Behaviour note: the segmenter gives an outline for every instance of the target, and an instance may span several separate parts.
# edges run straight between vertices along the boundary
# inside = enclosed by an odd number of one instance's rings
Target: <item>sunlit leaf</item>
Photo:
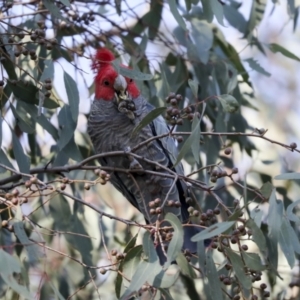
[[[220,234],[226,231],[233,226],[235,222],[233,221],[229,222],[225,222],[214,224],[203,230],[199,233],[195,235],[190,239],[195,242],[208,239]]]

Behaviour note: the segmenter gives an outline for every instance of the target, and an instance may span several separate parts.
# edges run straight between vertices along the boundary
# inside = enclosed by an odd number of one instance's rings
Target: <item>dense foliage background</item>
[[[279,1],[255,0],[249,1],[221,0],[81,1],[64,0],[20,1],[0,1],[0,96],[1,100],[0,161],[0,299],[266,299],[299,299],[300,274],[299,209],[299,140],[298,70],[300,58],[294,49],[299,35],[297,23],[300,4],[295,0]],[[99,166],[86,130],[87,119],[94,89],[91,59],[96,49],[104,46],[110,48],[117,57],[116,67],[121,62],[131,65],[133,70],[119,69],[137,80],[144,96],[166,117],[178,142],[179,158],[184,164],[186,175],[185,180],[190,183],[194,197],[189,199],[191,219],[208,229],[194,237],[198,242],[198,254],[181,253],[183,230],[179,220],[171,214],[166,217],[175,232],[159,233],[172,239],[167,250],[168,260],[163,269],[159,264],[150,234],[156,226],[145,226],[143,218],[109,183],[109,170]],[[169,93],[181,94],[183,100],[176,103],[168,98]],[[203,240],[212,238],[212,244],[205,249]]]

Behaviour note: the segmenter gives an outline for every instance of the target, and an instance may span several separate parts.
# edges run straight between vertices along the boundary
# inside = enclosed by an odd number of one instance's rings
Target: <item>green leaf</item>
[[[239,108],[239,104],[236,99],[233,96],[225,94],[224,95],[216,96],[216,98],[220,101],[225,112],[232,113],[236,112]]]
[[[245,60],[249,65],[249,67],[258,72],[268,77],[272,76],[270,75],[272,74],[268,72],[263,68],[262,68],[258,62],[252,58],[250,58]]]
[[[79,108],[79,94],[76,82],[74,80],[68,73],[64,71],[64,80],[66,91],[67,94],[70,107],[73,120],[76,124],[78,118]]]
[[[272,238],[277,239],[279,235],[281,229],[283,213],[283,205],[282,201],[276,199],[275,188],[273,188],[269,201],[269,215],[268,219],[269,231],[269,237]]]
[[[13,224],[14,232],[17,237],[22,244],[25,248],[28,254],[29,262],[32,266],[33,265],[38,262],[41,255],[41,254],[37,245],[33,242],[29,240],[25,231],[23,222],[20,221]]]
[[[1,249],[0,250],[0,273],[1,277],[5,283],[17,293],[26,299],[32,300],[34,299],[33,295],[31,295],[29,290],[24,286],[20,285],[15,279],[15,273],[20,273],[21,271],[21,267],[19,261],[17,261],[14,257],[10,255],[6,252]]]
[[[121,0],[115,0],[115,7],[118,15],[121,16]]]
[[[214,15],[210,1],[211,2],[210,0],[209,0],[201,0],[202,4],[203,13],[205,18],[206,18],[207,22],[211,23],[213,21]]]
[[[223,298],[223,294],[220,280],[216,280],[219,276],[214,262],[212,256],[213,250],[209,249],[206,254],[206,275],[208,279],[208,283],[210,292],[211,299],[218,299],[222,300]]]
[[[53,60],[48,59],[50,60],[44,60],[44,69],[42,74],[39,80],[40,82],[44,82],[46,79],[50,79],[53,80],[54,74],[54,65]]]
[[[1,147],[0,149],[0,163],[12,169],[15,169],[7,157],[5,153],[2,149]],[[2,173],[6,172],[6,169],[5,169],[1,167],[0,168],[0,172]]]
[[[29,160],[29,159],[26,154],[25,154],[22,146],[19,140],[15,134],[13,130],[12,132],[13,146],[13,152],[19,168],[20,172],[24,173],[29,174],[30,165]]]
[[[223,19],[224,18],[223,14],[224,14],[223,10],[223,6],[220,2],[219,0],[209,0],[211,8],[219,24],[224,26]]]
[[[199,97],[198,96],[198,90],[199,84],[197,80],[195,80],[189,79],[188,82],[189,85],[195,98]]]
[[[138,235],[137,233],[136,235],[132,237],[125,247],[124,252],[125,253],[126,253],[131,250],[131,249],[135,247],[136,242]]]
[[[290,172],[292,173],[286,173],[278,175],[273,178],[276,180],[300,180],[300,173],[294,172]]]
[[[56,297],[56,299],[61,300],[65,300],[65,299],[61,294],[59,291],[51,281],[50,279],[48,282],[54,293]]]
[[[243,261],[239,255],[229,248],[226,248],[226,254],[227,254],[230,261],[237,277],[239,281],[246,290],[250,289],[252,285],[252,281],[251,281],[250,277],[247,276],[244,271],[244,265]]]
[[[264,183],[260,189],[260,191],[265,198],[268,199],[269,199],[270,196],[272,192],[274,187],[273,186],[270,182],[265,182],[267,183]]]
[[[248,219],[246,223],[246,225],[252,232],[252,239],[257,245],[261,252],[264,253],[266,252],[266,241],[264,235],[261,230],[254,221],[255,220],[249,219]]]
[[[128,287],[121,297],[121,300],[128,299],[128,296],[135,292],[139,290],[146,281],[151,282],[154,280],[155,276],[161,272],[162,268],[159,263],[157,255],[151,238],[150,234],[147,230],[143,237],[143,246],[144,252],[147,257],[147,261],[141,261],[137,267],[136,270]]]
[[[125,277],[131,279],[135,272],[138,266],[141,261],[141,257],[143,250],[142,244],[131,249],[126,252],[126,255],[124,259],[120,264],[119,269]],[[119,272],[116,280],[115,289],[118,300],[120,298],[122,290],[122,284],[123,286],[123,293],[124,291],[125,284],[123,282],[123,277]]]
[[[189,277],[193,279],[197,278],[197,276],[194,270],[189,263],[184,255],[180,252],[176,259],[176,263],[177,263],[180,269],[180,272]]]
[[[150,80],[154,77],[151,74],[143,73],[137,70],[130,69],[126,67],[120,66],[120,65],[119,61],[116,60],[112,62],[112,64],[116,70],[117,72],[126,77],[131,78],[135,80],[139,80],[144,81]]]
[[[226,231],[234,225],[236,223],[233,221],[229,222],[225,222],[214,224],[203,230],[199,233],[198,233],[191,238],[192,241],[197,242],[203,240],[208,239],[215,236],[220,234]]]
[[[69,105],[64,105],[60,111],[58,115],[59,126],[60,128],[59,135],[59,139],[57,145],[61,151],[65,146],[66,146],[73,136],[74,132],[76,128],[76,124],[73,119],[71,109]]]
[[[54,1],[48,0],[42,0],[43,3],[46,8],[47,9],[48,9],[51,15],[56,18],[67,21],[69,21],[63,17],[61,13],[59,8],[55,5]]]
[[[207,64],[210,54],[210,50],[213,44],[213,34],[212,27],[208,26],[206,22],[195,19],[192,19],[191,24],[192,22],[192,35],[195,42],[195,44],[197,51],[197,55],[202,63]]]
[[[36,120],[38,124],[39,124],[52,136],[55,141],[57,141],[59,137],[58,132],[58,131],[54,125],[42,114],[36,119]]]
[[[185,21],[184,21],[182,17],[179,13],[177,8],[177,4],[175,0],[168,0],[168,1],[170,8],[171,12],[173,15],[178,24],[182,27],[182,29],[186,31],[187,30]]]
[[[267,2],[267,0],[261,0],[259,1],[253,1],[252,3],[249,20],[247,24],[246,36],[251,33],[256,26],[260,23],[263,17],[265,10]]]
[[[35,131],[35,124],[31,116],[28,116],[27,112],[22,109],[22,106],[20,106],[16,107],[20,109],[18,109],[18,112],[15,107],[10,103],[10,107],[15,118],[16,122],[22,131],[28,133],[34,133]]]
[[[269,49],[274,53],[280,52],[283,55],[294,60],[299,61],[300,61],[300,58],[283,47],[275,43],[272,43],[268,45]]]
[[[253,209],[250,213],[251,217],[255,223],[259,228],[261,227],[263,212],[262,210],[261,210],[257,207]]]
[[[174,265],[170,265],[166,271],[162,270],[153,278],[149,279],[149,284],[157,288],[169,288],[174,285],[175,281],[178,279],[180,272],[179,268],[178,267]],[[157,261],[156,266],[156,267],[159,271],[159,264]]]
[[[175,167],[183,158],[187,152],[191,149],[193,144],[196,143],[200,144],[200,122],[201,120],[196,117],[195,117],[193,121],[193,125],[195,121],[194,129],[191,134],[187,139],[183,145],[178,155],[175,163],[174,164]],[[196,158],[199,162],[199,151],[196,155],[195,160]]]
[[[300,219],[298,215],[297,217],[297,215],[293,213],[293,209],[299,204],[300,204],[300,200],[298,200],[292,203],[287,207],[286,214],[289,220],[295,222],[298,226],[300,223]]]
[[[177,257],[181,251],[183,244],[183,229],[182,225],[180,221],[175,215],[171,213],[167,213],[165,217],[165,220],[169,222],[172,226],[174,230],[173,236],[171,241],[168,246],[167,255],[167,261],[164,266],[164,268],[167,268]]]
[[[252,270],[258,271],[262,271],[266,269],[266,266],[262,265],[262,263],[260,257],[257,253],[241,252],[243,258],[245,262],[246,266]]]
[[[160,115],[166,110],[166,107],[158,107],[149,112],[141,121],[133,130],[131,134],[131,136],[132,136],[136,135],[139,131],[150,123]]]
[[[60,0],[61,3],[68,7],[72,6],[70,5],[70,1],[68,0]]]
[[[192,124],[192,132],[194,133],[195,139],[191,146],[192,151],[194,158],[198,165],[200,162],[200,124],[201,120],[203,116],[204,110],[203,111],[202,114],[199,120],[199,121],[198,121],[196,117],[194,117]],[[205,104],[203,108],[204,109],[205,109]]]
[[[289,264],[291,269],[294,267],[295,263],[295,257],[293,244],[292,243],[292,239],[295,237],[290,234],[293,229],[290,224],[286,219],[287,218],[282,218],[281,226],[279,235],[278,239],[281,249],[285,256]],[[298,239],[297,235],[296,238]]]

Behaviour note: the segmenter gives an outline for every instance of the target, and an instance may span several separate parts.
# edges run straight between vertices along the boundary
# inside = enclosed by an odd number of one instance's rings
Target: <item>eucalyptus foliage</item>
[[[242,1],[202,0],[169,1],[151,0],[143,3],[143,10],[131,0],[99,1],[44,0],[27,2],[9,0],[1,2],[0,29],[0,97],[1,101],[0,160],[0,299],[147,299],[263,299],[271,296],[275,299],[284,299],[285,294],[298,300],[299,292],[291,289],[299,284],[299,271],[292,273],[292,269],[299,264],[300,245],[299,238],[299,199],[290,197],[289,189],[292,184],[299,185],[300,173],[270,174],[256,173],[262,184],[251,184],[241,177],[235,165],[237,152],[253,157],[256,149],[254,141],[260,139],[299,154],[296,143],[286,145],[270,139],[266,130],[253,128],[243,114],[244,108],[256,109],[254,104],[255,94],[248,70],[270,77],[270,71],[262,67],[255,58],[240,59],[238,52],[222,32],[224,26],[235,28],[249,45],[263,54],[278,53],[292,60],[300,61],[299,57],[280,44],[259,42],[255,32],[265,15],[267,0],[251,0],[250,15],[246,16],[240,12]],[[145,225],[137,212],[130,213],[126,219],[116,216],[105,198],[120,197],[106,187],[111,170],[99,166],[85,127],[88,114],[80,105],[87,107],[93,98],[94,88],[91,78],[91,58],[96,49],[104,46],[110,48],[120,58],[114,62],[115,68],[123,75],[136,79],[145,97],[157,107],[134,130],[133,135],[160,114],[164,115],[171,128],[170,134],[178,141],[179,154],[175,165],[182,161],[186,162],[186,180],[189,184],[193,198],[189,199],[191,220],[205,229],[192,238],[198,243],[198,253],[182,252],[183,236],[182,224],[174,215],[168,214],[165,219],[172,228],[171,238],[166,251],[168,259],[164,266],[160,265],[155,249],[157,224]],[[286,5],[295,30],[299,11],[297,1],[289,0]],[[171,92],[182,96],[182,100],[176,107],[179,116],[175,121],[172,104],[167,101]],[[289,267],[283,277],[279,264],[285,259]],[[274,185],[279,180],[288,180],[289,184],[276,189]],[[85,101],[80,94],[83,81],[85,85]],[[133,20],[125,25],[114,18]],[[119,67],[122,60],[133,68]],[[271,5],[285,5],[273,0]],[[284,277],[285,283],[277,285]],[[85,69],[80,68],[83,61]]]

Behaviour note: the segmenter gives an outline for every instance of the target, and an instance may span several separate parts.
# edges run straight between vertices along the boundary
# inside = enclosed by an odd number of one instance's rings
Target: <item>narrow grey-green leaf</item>
[[[236,276],[237,277],[239,281],[246,290],[250,289],[252,285],[252,281],[251,281],[250,277],[247,276],[244,271],[244,266],[245,268],[243,261],[239,255],[229,248],[226,248],[226,252],[235,272]]]
[[[149,284],[157,288],[169,288],[174,285],[175,281],[178,279],[180,272],[179,268],[173,264],[174,265],[170,265],[166,271],[165,270],[161,270],[152,280],[150,279],[148,280]],[[159,263],[157,262],[156,267],[158,267]]]
[[[290,172],[292,173],[286,173],[278,175],[273,178],[276,180],[300,180],[300,173],[294,172]]]
[[[191,134],[187,139],[181,149],[174,164],[175,167],[181,161],[185,155],[191,148],[193,143],[199,143],[200,141],[200,119],[199,119],[196,117],[195,116],[196,121],[192,121],[197,123],[194,125],[194,129]],[[199,157],[199,152],[198,155]]]
[[[167,213],[166,217],[165,215],[165,220],[169,222],[172,226],[174,230],[173,236],[171,241],[169,244],[167,252],[167,262],[165,263],[164,268],[167,268],[177,257],[181,251],[183,244],[183,229],[182,225],[180,221],[175,215],[171,213]]]
[[[212,256],[213,250],[209,249],[206,254],[206,275],[208,279],[208,283],[210,292],[211,299],[218,299],[222,300],[223,298],[223,294],[220,280],[216,280],[219,276]]]
[[[2,126],[3,122],[1,121],[3,121],[2,116],[0,113],[0,149],[2,145]]]
[[[74,80],[68,73],[64,71],[64,81],[67,94],[69,103],[71,110],[72,117],[75,123],[77,122],[79,110],[79,94],[76,82]]]
[[[70,5],[70,1],[68,0],[60,0],[61,3],[68,7],[72,6]]]
[[[192,35],[195,42],[194,46],[195,46],[198,58],[199,58],[202,63],[207,64],[210,54],[210,50],[213,44],[213,37],[214,39],[212,28],[205,21],[201,21],[196,19],[192,19],[191,24],[192,22]]]
[[[270,196],[272,192],[274,187],[273,186],[270,182],[265,182],[260,189],[261,194],[267,199],[269,199]]]
[[[272,74],[268,72],[263,68],[262,68],[258,62],[252,58],[247,59],[245,61],[249,64],[250,68],[251,68],[256,71],[268,77],[272,76],[270,75]]]
[[[112,62],[112,64],[117,71],[122,75],[126,77],[131,78],[135,80],[145,81],[150,80],[153,78],[152,74],[143,73],[137,70],[131,69],[121,66],[118,60],[116,60]]]
[[[46,8],[47,9],[48,9],[51,15],[56,18],[63,20],[67,20],[67,19],[63,17],[61,13],[59,8],[56,6],[54,1],[48,0],[42,0],[43,3]]]
[[[32,300],[34,299],[33,295],[31,295],[29,290],[24,286],[19,284],[16,280],[14,275],[21,272],[21,267],[19,261],[18,261],[12,256],[6,252],[1,249],[0,250],[0,273],[1,277],[5,283],[17,293],[26,299]]]
[[[257,207],[253,209],[250,213],[250,215],[253,220],[259,229],[261,226],[262,219],[263,213],[263,211]]]
[[[37,123],[41,125],[53,138],[56,142],[57,141],[59,137],[57,128],[45,117],[46,116],[42,114],[36,119]]]
[[[215,0],[210,0],[210,5],[213,12],[219,24],[220,24],[224,26],[223,19],[224,18],[223,5],[219,2],[221,1]]]
[[[29,240],[25,231],[23,222],[20,221],[13,224],[15,234],[25,248],[28,254],[29,262],[30,264],[34,264],[38,262],[40,257],[40,252],[39,252],[36,244]]]
[[[22,146],[19,140],[15,134],[13,130],[12,132],[13,144],[13,149],[14,155],[18,165],[20,172],[24,173],[29,174],[30,165],[29,160],[29,159],[26,154],[25,154]]]
[[[252,270],[258,271],[262,271],[266,269],[266,266],[263,265],[260,257],[257,253],[241,252],[243,258],[247,267]]]
[[[147,230],[144,234],[143,239],[143,247],[144,253],[147,257],[147,260],[152,263],[158,261],[158,257],[154,247],[153,241],[151,237],[149,232]]]
[[[283,212],[283,206],[282,201],[276,199],[275,188],[274,188],[271,194],[269,201],[269,211],[268,218],[269,232],[269,236],[270,238],[274,237],[276,239],[278,238],[281,228]]]
[[[61,300],[65,300],[65,298],[64,298],[56,287],[51,281],[50,279],[48,282],[54,293],[56,297],[56,299]]]
[[[170,8],[171,11],[174,17],[177,22],[182,28],[182,29],[186,31],[187,30],[185,21],[184,21],[182,17],[179,13],[177,8],[177,4],[175,0],[168,0],[168,1]]]
[[[158,107],[149,112],[141,121],[133,130],[131,134],[131,136],[133,136],[137,134],[142,128],[146,126],[150,123],[156,118],[163,113],[166,109],[166,107]]]
[[[218,96],[217,97],[221,103],[223,108],[225,112],[233,113],[237,111],[239,108],[239,104],[236,99],[233,96],[226,94]]]
[[[198,90],[199,84],[197,80],[195,80],[189,79],[188,82],[189,85],[195,98],[199,97],[198,96]]]
[[[192,123],[192,131],[194,134],[195,139],[192,144],[191,147],[194,158],[198,165],[200,162],[200,125],[199,121],[201,122],[202,117],[198,120],[195,116]]]
[[[25,115],[24,112],[20,111],[18,112],[15,107],[11,104],[10,103],[10,107],[15,118],[16,122],[22,131],[28,133],[34,133],[35,131],[34,123],[31,118],[32,117],[28,117],[26,113]]]
[[[15,169],[7,157],[7,156],[3,150],[4,149],[0,148],[0,163],[12,169]],[[3,173],[7,170],[6,169],[1,167],[0,168],[0,172]]]
[[[289,220],[285,219],[287,232],[289,237],[290,242],[291,241],[294,251],[298,254],[300,254],[300,242],[296,232],[292,225],[290,224]]]
[[[61,151],[65,146],[66,146],[73,136],[74,132],[76,128],[76,122],[73,120],[70,106],[68,105],[64,105],[60,111],[58,115],[59,127],[60,127],[59,134],[59,139],[57,145]]]
[[[52,60],[49,59],[44,61],[44,69],[42,74],[39,80],[40,82],[44,82],[46,79],[50,79],[53,80],[54,74],[54,65],[53,60]]]
[[[127,251],[124,259],[120,264],[119,269],[125,277],[131,279],[135,272],[137,268],[137,267],[141,261],[141,256],[143,252],[143,248],[142,245],[139,245]],[[121,276],[119,272],[116,279],[115,288],[116,294],[118,299],[120,298],[122,291],[124,294],[125,288],[125,284],[126,286],[127,282],[126,280],[123,284],[123,276]]]
[[[295,222],[298,226],[300,223],[300,219],[298,215],[297,217],[297,215],[293,213],[293,209],[299,204],[300,204],[300,200],[298,200],[292,203],[287,207],[286,214],[289,220]]]
[[[257,245],[261,252],[264,253],[266,252],[266,242],[265,237],[261,230],[254,221],[255,220],[249,219],[248,219],[246,223],[246,225],[252,232],[252,239]]]
[[[214,224],[203,230],[199,233],[198,233],[191,238],[192,241],[197,242],[203,240],[208,239],[215,236],[220,234],[226,231],[233,226],[235,222],[233,221],[229,222],[225,222]]]
[[[276,53],[278,52],[287,57],[294,60],[299,61],[300,61],[300,58],[294,54],[283,47],[275,43],[272,43],[268,45],[269,49],[274,53]]]
[[[194,270],[189,263],[184,255],[180,252],[176,259],[176,263],[177,263],[180,269],[180,272],[189,277],[193,279],[197,278],[197,276]],[[203,253],[202,254],[203,257],[205,252]]]
[[[281,226],[278,240],[282,251],[284,254],[289,264],[291,269],[294,267],[295,263],[295,259],[294,248],[292,242],[292,238],[294,237],[290,235],[290,232],[289,227],[291,227],[290,223],[285,219],[287,218],[283,218],[281,224]]]

